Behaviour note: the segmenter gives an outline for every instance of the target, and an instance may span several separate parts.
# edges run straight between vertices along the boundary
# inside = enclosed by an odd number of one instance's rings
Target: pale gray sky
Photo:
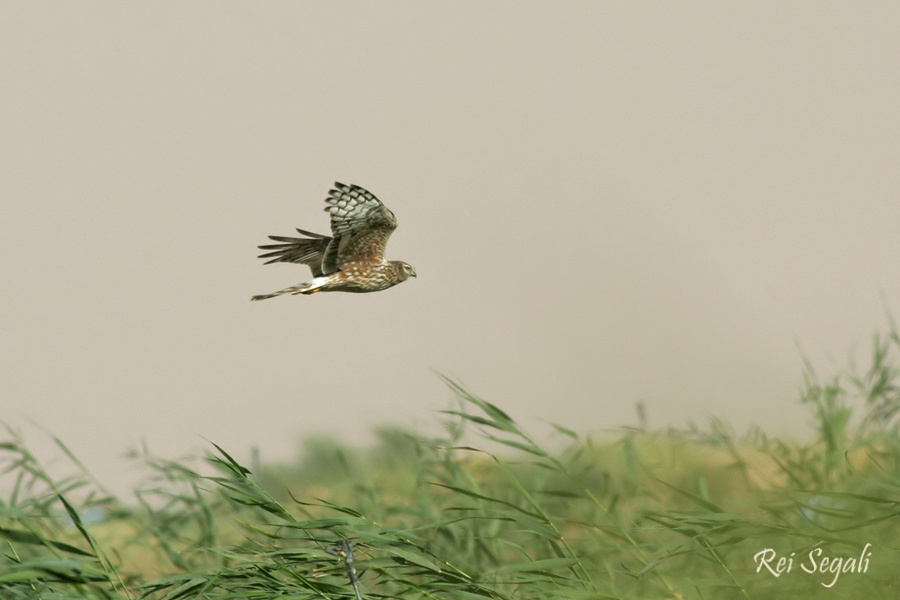
[[[648,3],[628,2],[304,2],[4,3],[0,8],[0,233],[1,419],[39,439],[29,420],[58,435],[100,476],[117,477],[123,467],[118,455],[143,440],[169,457],[213,440],[241,457],[257,444],[266,458],[289,458],[303,435],[332,432],[360,440],[378,422],[430,427],[451,397],[432,370],[447,373],[541,432],[548,420],[588,433],[635,423],[635,402],[645,402],[652,425],[679,424],[717,414],[742,427],[755,421],[777,432],[803,432],[806,416],[795,403],[801,379],[800,343],[826,374],[842,366],[885,323],[883,302],[898,310],[900,243],[900,4],[842,2]],[[261,266],[255,246],[296,227],[327,233],[323,198],[334,180],[363,185],[380,197],[400,219],[387,254],[414,264],[420,277],[385,292],[370,295],[324,294],[251,303],[248,297],[304,281],[309,271],[292,265]]]

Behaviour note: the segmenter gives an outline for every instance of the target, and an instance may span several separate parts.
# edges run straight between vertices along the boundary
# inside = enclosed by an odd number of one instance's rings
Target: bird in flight
[[[362,187],[335,182],[335,187],[329,191],[325,210],[330,213],[332,237],[297,229],[303,238],[268,236],[278,244],[260,245],[260,249],[269,251],[258,257],[270,259],[264,264],[279,262],[304,264],[310,267],[313,276],[311,280],[273,293],[253,296],[251,300],[258,301],[285,294],[312,294],[317,292],[338,291],[360,293],[380,291],[401,283],[411,277],[416,277],[415,268],[402,261],[387,261],[384,256],[386,244],[390,235],[397,228],[397,221],[393,213],[377,198]]]

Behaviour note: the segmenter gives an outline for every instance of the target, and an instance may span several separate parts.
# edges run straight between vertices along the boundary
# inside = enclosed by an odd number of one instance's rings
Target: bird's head
[[[410,277],[417,277],[415,269],[412,265],[402,261],[395,261],[404,280]]]

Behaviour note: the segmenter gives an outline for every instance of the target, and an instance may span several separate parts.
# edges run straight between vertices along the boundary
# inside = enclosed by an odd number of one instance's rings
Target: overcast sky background
[[[0,7],[0,328],[0,418],[40,447],[53,432],[108,484],[123,477],[122,453],[142,442],[169,458],[214,441],[243,459],[257,445],[264,459],[290,459],[303,436],[332,433],[361,444],[378,423],[432,429],[452,397],[434,371],[451,375],[543,435],[550,421],[587,433],[636,424],[635,403],[645,403],[651,426],[679,425],[717,415],[742,428],[756,422],[774,433],[804,434],[809,419],[796,401],[802,378],[801,347],[826,376],[855,356],[864,363],[872,335],[900,305],[900,4],[830,2],[666,3],[622,2],[305,2],[3,3]],[[270,234],[290,235],[296,227],[328,233],[323,200],[334,180],[363,185],[382,199],[400,219],[387,254],[415,265],[419,277],[377,295],[323,294],[250,302],[249,297],[308,280],[306,267],[260,264],[256,248]]]

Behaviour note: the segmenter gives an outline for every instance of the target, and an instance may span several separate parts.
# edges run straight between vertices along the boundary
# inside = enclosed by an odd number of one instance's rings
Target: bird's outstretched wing
[[[264,264],[279,262],[295,263],[308,265],[311,269],[313,276],[317,277],[323,275],[322,264],[328,245],[333,238],[297,228],[298,232],[308,238],[299,238],[280,236],[269,236],[270,239],[279,243],[258,246],[263,250],[269,250],[269,252],[259,255],[259,258],[269,258]]]
[[[326,274],[340,269],[343,264],[353,261],[365,261],[380,262],[384,260],[385,249],[388,239],[397,226],[397,221],[393,213],[377,198],[365,189],[355,185],[346,185],[335,181],[335,189],[330,190],[325,210],[330,213],[333,238],[328,244],[322,262],[322,269]]]

